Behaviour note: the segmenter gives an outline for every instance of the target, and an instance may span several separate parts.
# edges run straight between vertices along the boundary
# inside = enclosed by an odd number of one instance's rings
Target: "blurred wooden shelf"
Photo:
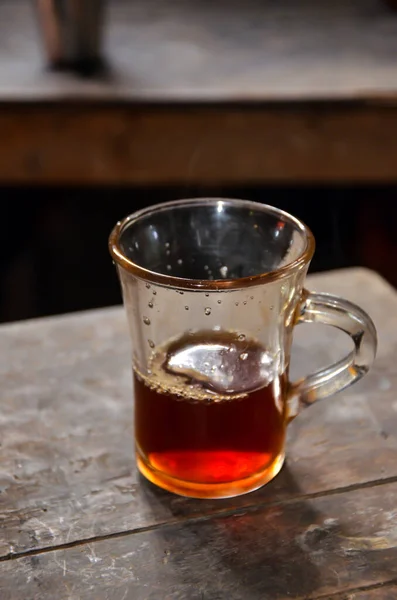
[[[0,153],[0,182],[24,184],[145,184],[307,182],[396,182],[397,174],[397,15],[380,0],[285,0],[211,1],[181,0],[119,0],[109,3],[105,54],[109,65],[106,73],[91,79],[46,70],[32,1],[26,0],[2,0],[0,7],[0,129],[4,138]]]

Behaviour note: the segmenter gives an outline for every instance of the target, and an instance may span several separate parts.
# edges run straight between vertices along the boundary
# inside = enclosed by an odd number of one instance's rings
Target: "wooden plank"
[[[397,16],[377,0],[313,0],[276,2],[207,2],[156,0],[130,2],[121,0],[109,3],[106,42],[107,71],[93,78],[82,78],[66,72],[54,73],[46,68],[36,20],[30,0],[3,0],[0,4],[0,34],[2,58],[0,65],[0,129],[6,142],[0,150],[0,181],[9,184],[131,184],[142,185],[227,184],[357,182],[395,182],[397,177],[397,78],[394,59],[397,54]]]
[[[395,98],[397,89],[395,58],[397,54],[397,20],[395,14],[385,7],[380,0],[303,0],[298,3],[288,0],[279,3],[268,0],[242,3],[235,0],[200,3],[189,0],[172,2],[168,0],[118,0],[108,3],[105,52],[110,70],[102,78],[84,79],[65,73],[54,74],[45,69],[45,60],[32,3],[27,0],[2,0],[0,7],[0,33],[2,60],[0,66],[0,100],[58,100],[82,98],[106,100],[209,101],[273,101],[327,99],[362,99]]]
[[[85,600],[204,600],[243,600],[332,599],[334,594],[347,600],[361,598],[355,594],[369,588],[369,598],[373,599],[371,588],[390,582],[396,583],[397,533],[396,523],[397,487],[396,483],[375,488],[310,500],[298,500],[282,505],[257,509],[232,515],[213,518],[201,517],[192,522],[163,527],[141,533],[21,558],[0,563],[0,593],[2,600],[18,600],[23,597],[43,600],[81,598]],[[388,598],[378,594],[378,600]]]
[[[0,330],[0,373],[2,384],[2,417],[0,421],[0,438],[2,446],[0,512],[3,534],[0,538],[0,556],[40,548],[176,521],[193,516],[212,514],[258,504],[270,505],[281,500],[316,494],[340,488],[365,485],[374,480],[386,480],[397,476],[396,446],[397,416],[394,390],[397,383],[394,360],[397,326],[396,293],[378,276],[365,270],[357,269],[316,276],[308,282],[319,289],[332,290],[360,303],[373,315],[379,331],[380,343],[377,365],[365,379],[345,393],[306,410],[290,427],[287,466],[273,483],[255,493],[232,500],[205,502],[185,499],[156,489],[138,476],[133,462],[132,409],[129,346],[124,315],[119,308],[2,326]],[[294,376],[325,365],[346,351],[346,337],[334,330],[301,325],[296,331],[292,364]]]
[[[397,585],[382,586],[378,589],[371,589],[367,591],[363,591],[352,594],[350,596],[345,597],[345,600],[394,600],[397,596]]]
[[[13,184],[140,185],[199,185],[280,183],[375,182],[395,182],[397,177],[397,106],[297,105],[258,106],[249,108],[239,106],[150,107],[119,105],[106,106],[77,104],[62,106],[57,104],[35,105],[0,105],[0,129],[7,142],[0,147],[0,181]]]
[[[391,583],[393,584],[382,584],[368,587],[366,590],[356,591],[347,594],[345,593],[334,595],[331,597],[327,596],[327,600],[394,600],[397,596],[397,584]],[[322,600],[326,600],[325,598]]]

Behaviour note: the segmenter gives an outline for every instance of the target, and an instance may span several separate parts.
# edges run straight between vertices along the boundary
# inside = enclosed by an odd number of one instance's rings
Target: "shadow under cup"
[[[168,490],[188,496],[210,498],[235,496],[258,488],[275,476],[283,465],[286,424],[291,417],[288,369],[293,328],[303,310],[303,284],[314,249],[314,237],[305,225],[290,215],[271,207],[246,201],[219,199],[195,199],[168,203],[142,210],[117,224],[110,237],[110,251],[118,267],[132,344],[136,452],[138,468],[150,481]]]

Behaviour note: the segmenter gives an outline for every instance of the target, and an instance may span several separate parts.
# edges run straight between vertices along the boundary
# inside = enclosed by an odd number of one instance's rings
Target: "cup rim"
[[[111,232],[108,243],[109,250],[114,262],[120,267],[134,276],[146,282],[179,289],[216,291],[238,289],[264,284],[285,278],[305,265],[309,264],[313,256],[315,248],[315,239],[310,229],[300,220],[287,212],[267,204],[247,200],[216,197],[204,197],[175,200],[156,204],[139,210],[118,221]],[[136,222],[143,216],[180,206],[188,206],[213,205],[220,202],[224,202],[230,205],[243,207],[270,213],[290,223],[303,234],[306,241],[305,247],[297,258],[285,265],[274,270],[246,277],[233,279],[218,279],[212,280],[183,278],[155,272],[145,268],[127,258],[121,249],[120,242],[121,235],[127,227]]]

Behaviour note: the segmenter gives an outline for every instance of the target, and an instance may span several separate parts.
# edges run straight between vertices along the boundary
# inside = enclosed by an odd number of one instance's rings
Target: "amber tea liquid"
[[[198,497],[222,497],[233,496],[259,487],[274,477],[282,466],[285,430],[284,376],[276,373],[274,362],[267,352],[255,341],[245,339],[245,335],[223,332],[203,332],[189,335],[165,345],[154,352],[150,365],[150,374],[144,377],[134,369],[135,411],[135,432],[138,467],[145,476],[154,483],[173,492]]]

